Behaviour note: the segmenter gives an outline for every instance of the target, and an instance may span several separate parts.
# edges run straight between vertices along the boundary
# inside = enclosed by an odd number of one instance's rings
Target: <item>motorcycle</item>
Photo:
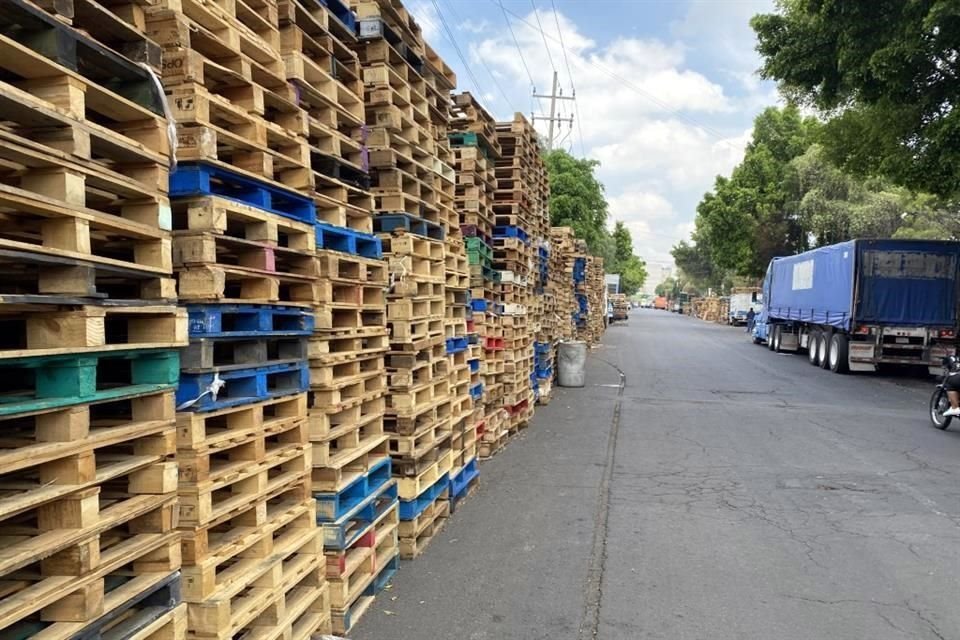
[[[960,367],[960,358],[952,355],[943,358],[942,362],[944,369],[943,378],[934,391],[930,399],[929,408],[929,413],[931,421],[934,427],[941,430],[947,429],[952,421],[952,416],[943,416],[944,412],[950,408],[950,404],[946,387],[946,381],[950,374],[956,372]]]

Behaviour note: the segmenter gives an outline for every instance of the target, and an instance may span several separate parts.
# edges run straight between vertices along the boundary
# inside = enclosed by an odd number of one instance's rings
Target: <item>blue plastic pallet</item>
[[[456,499],[462,497],[468,489],[470,482],[479,475],[479,470],[476,458],[469,462],[455,475],[450,477],[449,483],[450,499]]]
[[[479,372],[480,366],[480,362],[482,361],[478,358],[468,360],[469,369],[471,373]]]
[[[189,336],[198,338],[235,337],[254,337],[274,335],[293,336],[312,335],[315,324],[315,317],[310,309],[269,305],[231,304],[208,304],[194,305],[187,305]]]
[[[352,481],[344,488],[336,492],[322,492],[314,494],[318,506],[317,519],[318,523],[335,522],[339,521],[359,506],[367,503],[369,498],[377,493],[377,490],[387,484],[391,478],[391,462],[388,457],[372,466],[369,470]]]
[[[480,382],[469,388],[469,392],[471,397],[474,401],[478,401],[482,399],[483,389],[483,384],[484,383]]]
[[[169,178],[170,198],[209,195],[214,195],[237,201],[279,215],[307,223],[316,223],[316,210],[313,200],[298,193],[267,184],[233,171],[204,163],[181,163]]]
[[[541,354],[545,353],[549,353],[551,349],[551,343],[547,342],[534,342],[535,349],[535,353]]]
[[[369,595],[376,596],[388,585],[390,581],[399,569],[400,558],[399,553],[386,562],[373,581],[365,590],[364,595]]]
[[[433,484],[412,500],[400,500],[399,509],[399,514],[400,520],[413,520],[418,516],[444,492],[448,488],[449,480],[448,474],[445,473]]]
[[[276,397],[306,392],[309,387],[309,371],[308,362],[284,363],[246,369],[223,371],[208,371],[196,373],[181,372],[179,385],[176,392],[176,400],[178,408],[186,402],[199,398],[194,404],[181,410],[201,412],[210,411],[257,402]],[[209,393],[201,397],[210,387],[216,375],[226,383],[219,391],[216,397]]]
[[[353,33],[356,28],[356,17],[352,10],[339,0],[318,0],[324,6],[346,27]]]
[[[488,301],[483,298],[470,299],[470,307],[473,312],[483,312],[487,311],[488,307]]]
[[[373,235],[359,232],[353,230],[324,223],[316,223],[316,234],[317,248],[342,252],[367,258],[382,259],[382,245],[380,239]]]
[[[379,233],[389,233],[399,228],[411,233],[438,240],[444,240],[446,231],[439,225],[407,213],[399,212],[395,213],[377,214],[373,221],[375,231]]]
[[[363,612],[370,606],[369,599],[374,597],[384,590],[399,569],[399,548],[396,554],[385,562],[371,582],[353,602],[344,609],[331,609],[335,618],[342,618],[343,633],[350,634],[355,624],[359,622],[360,618],[354,619],[355,611]],[[335,620],[334,627],[338,626]]]
[[[464,351],[468,348],[468,339],[465,337],[446,338],[446,352],[448,355],[458,353]]]
[[[393,507],[398,501],[398,487],[396,481],[390,480],[382,484],[334,522],[317,522],[322,533],[324,548],[342,550],[347,549],[357,540],[365,534],[376,520],[386,511]]]
[[[494,238],[517,238],[526,243],[529,239],[528,234],[521,228],[514,226],[501,225],[493,227],[493,234]]]

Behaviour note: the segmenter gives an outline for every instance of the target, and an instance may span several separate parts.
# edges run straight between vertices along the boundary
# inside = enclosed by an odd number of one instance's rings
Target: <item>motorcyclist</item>
[[[955,417],[960,416],[960,359],[955,356],[950,356],[944,359],[944,364],[948,371],[944,384],[951,407],[943,413],[943,417]]]

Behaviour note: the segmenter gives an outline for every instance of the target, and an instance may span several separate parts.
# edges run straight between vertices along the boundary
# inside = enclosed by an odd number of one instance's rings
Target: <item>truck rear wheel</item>
[[[772,351],[774,350],[774,339],[777,327],[777,325],[767,325],[767,329],[766,344],[768,349]]]
[[[819,366],[818,356],[820,332],[812,330],[808,336],[807,347],[809,363],[814,366]]]
[[[831,336],[826,332],[820,332],[817,345],[818,347],[818,363],[821,368],[825,369],[829,368],[829,355],[831,340]]]
[[[829,353],[829,366],[830,370],[836,373],[846,373],[849,371],[848,348],[848,340],[846,336],[841,334],[835,334],[831,337]]]
[[[774,336],[774,346],[773,348],[774,352],[779,353],[781,352],[782,333],[782,326],[777,325],[775,329]]]

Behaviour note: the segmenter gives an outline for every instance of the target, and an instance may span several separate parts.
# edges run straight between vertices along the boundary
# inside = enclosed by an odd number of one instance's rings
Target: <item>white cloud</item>
[[[433,4],[428,0],[407,0],[404,4],[406,9],[415,18],[421,29],[423,38],[433,46],[436,47],[439,38],[441,38],[442,26],[441,20]]]
[[[675,119],[667,120],[650,119],[640,123],[620,139],[593,148],[590,155],[601,161],[604,173],[608,175],[634,176],[638,175],[659,176],[664,183],[676,188],[691,188],[701,185],[707,187],[717,173],[727,173],[739,162],[751,134],[750,129],[735,136],[718,139],[699,126],[691,125]]]

